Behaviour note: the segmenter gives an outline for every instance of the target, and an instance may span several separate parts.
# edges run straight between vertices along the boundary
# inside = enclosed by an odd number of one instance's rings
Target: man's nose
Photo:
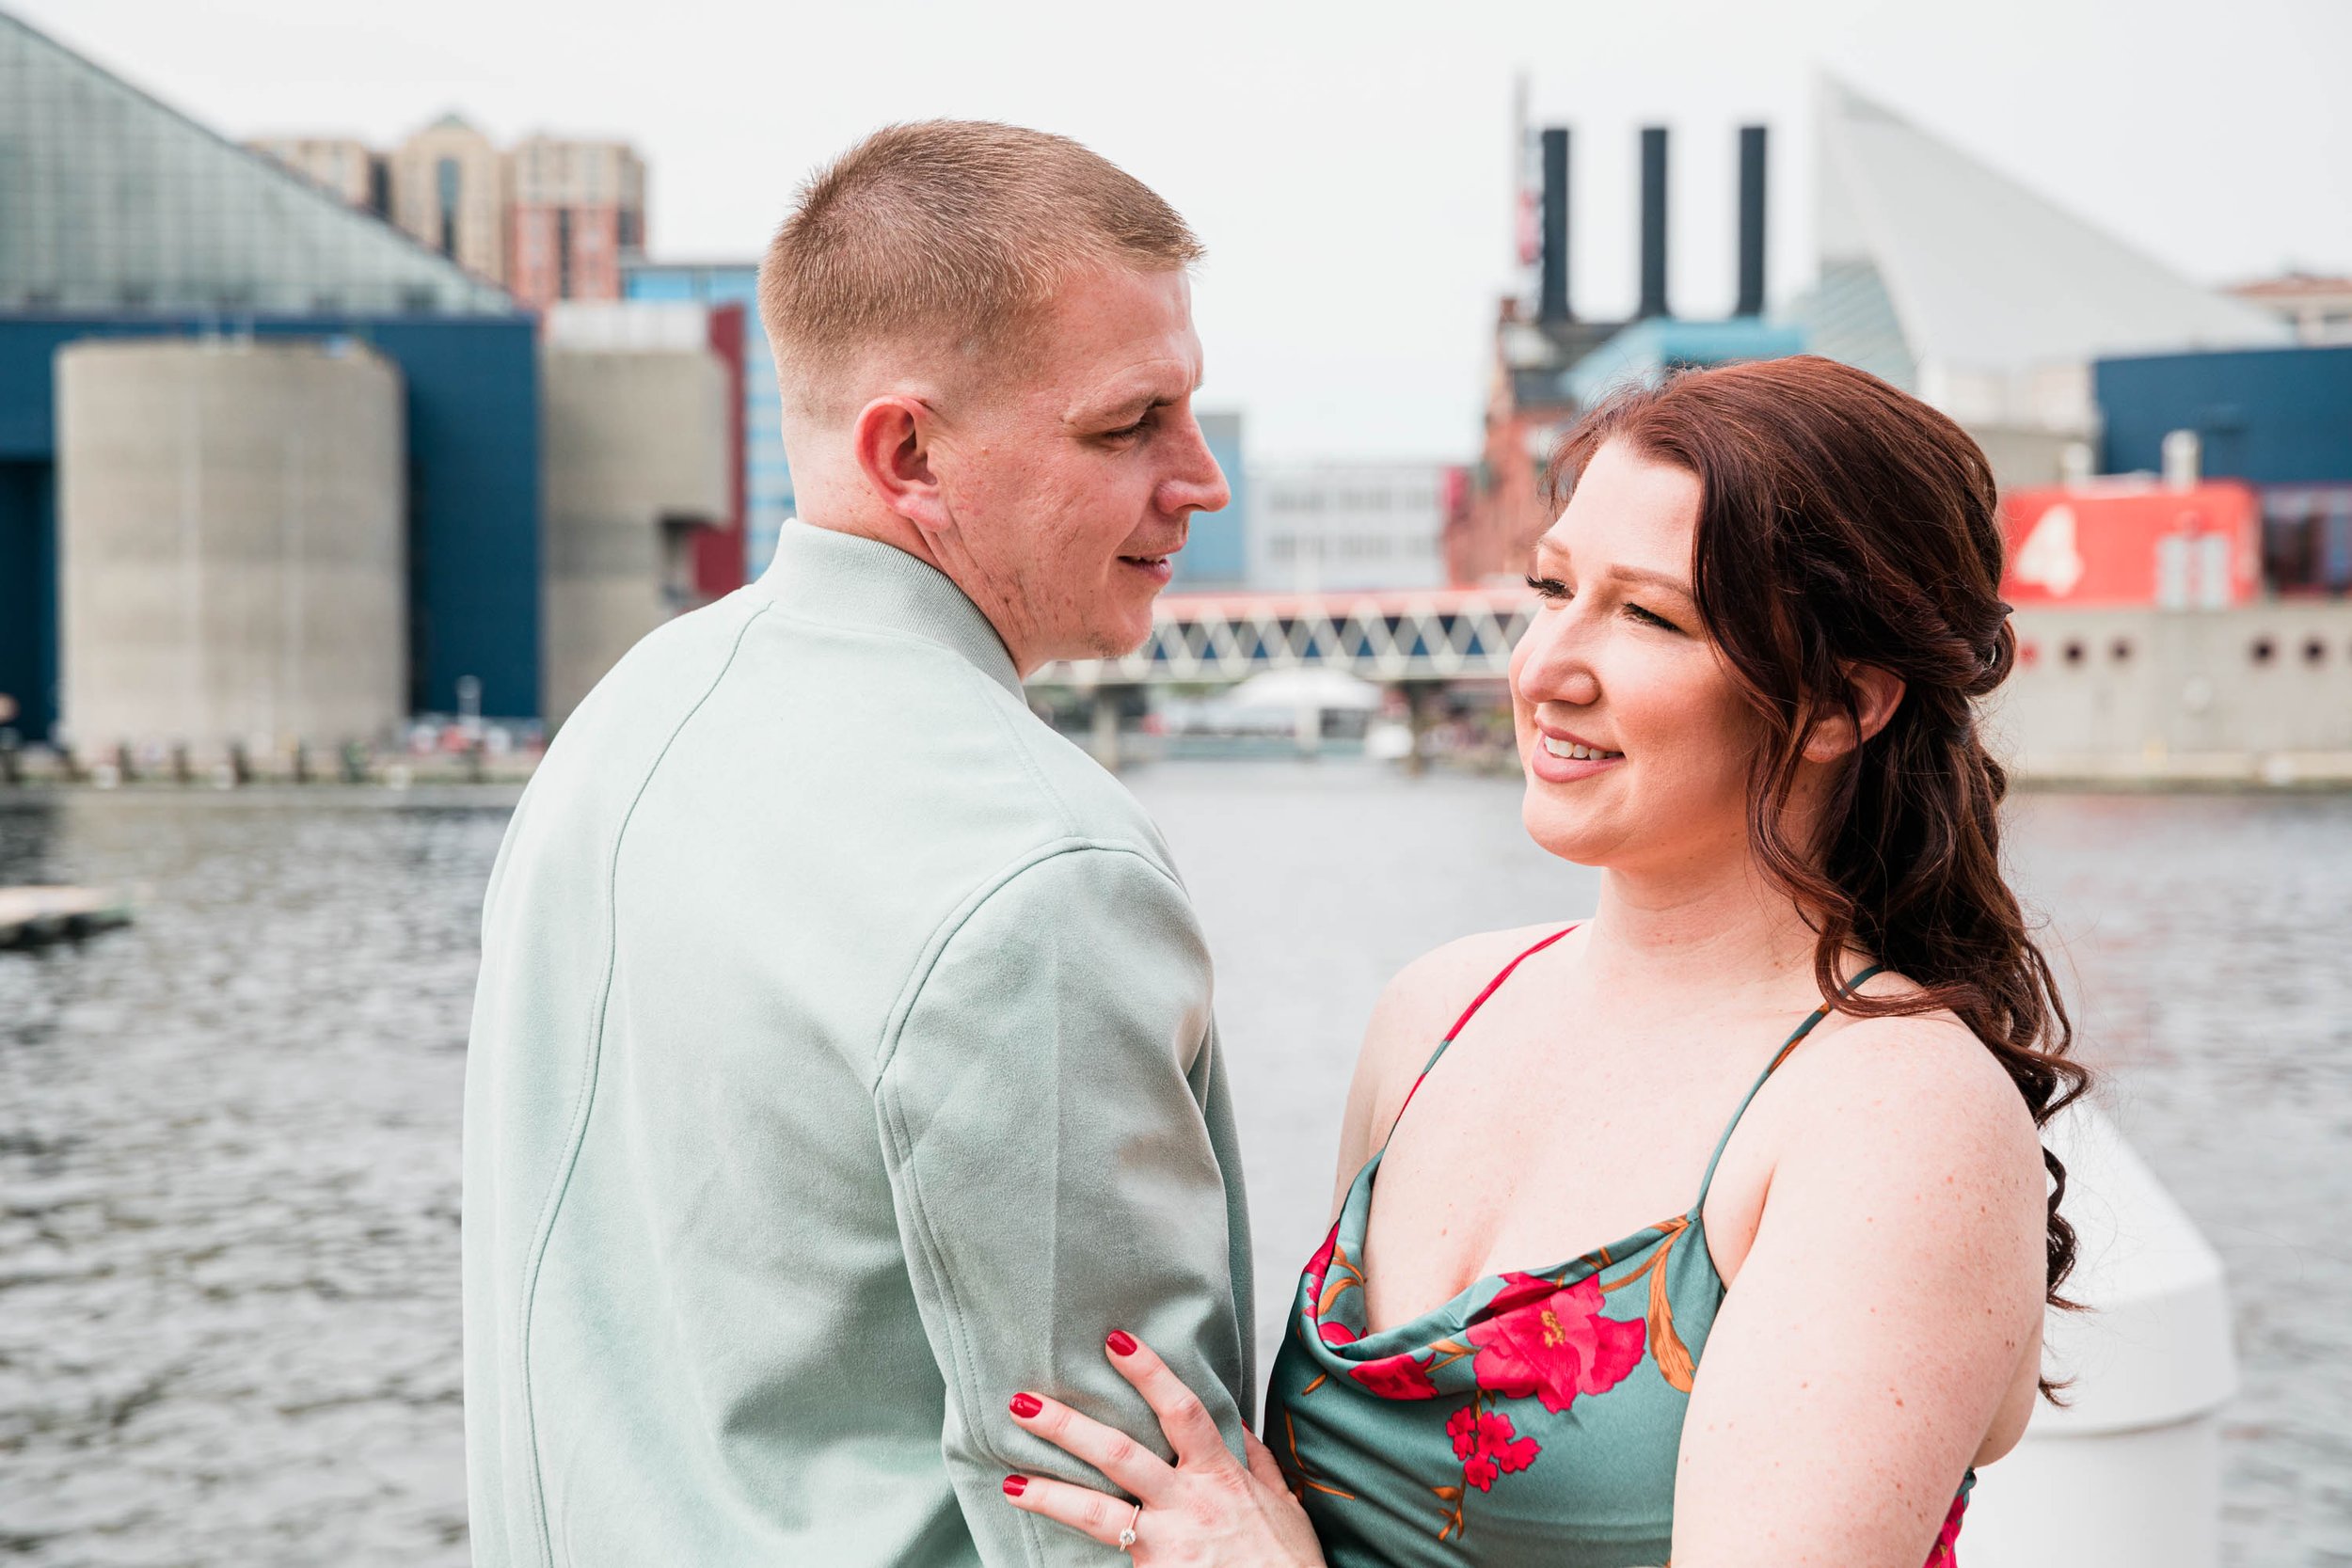
[[[1170,514],[1220,511],[1232,501],[1232,489],[1197,420],[1186,413],[1181,451],[1175,453],[1174,470],[1159,483],[1156,499],[1160,512]]]

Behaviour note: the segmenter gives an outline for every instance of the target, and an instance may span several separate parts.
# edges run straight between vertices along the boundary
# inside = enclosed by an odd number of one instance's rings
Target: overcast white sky
[[[2221,282],[2292,266],[2352,273],[2352,4],[2345,0],[1878,0],[1356,1],[1201,0],[1173,5],[969,4],[942,0],[583,0],[528,5],[501,0],[0,0],[36,25],[228,135],[336,131],[385,143],[453,108],[502,139],[535,129],[630,138],[650,161],[652,253],[673,259],[755,256],[809,167],[886,121],[942,115],[1009,119],[1075,135],[1151,182],[1184,213],[1211,247],[1196,296],[1211,368],[1204,404],[1245,411],[1252,458],[1340,455],[1469,457],[1475,442],[1495,297],[1509,283],[1508,130],[1512,76],[1528,72],[1534,120],[1575,127],[1574,291],[1581,314],[1623,313],[1634,297],[1636,128],[1673,126],[1673,303],[1681,314],[1717,314],[1732,300],[1734,127],[1756,119],[1773,126],[1772,293],[1783,301],[1812,274],[1810,79],[1820,67],[2196,278]]]

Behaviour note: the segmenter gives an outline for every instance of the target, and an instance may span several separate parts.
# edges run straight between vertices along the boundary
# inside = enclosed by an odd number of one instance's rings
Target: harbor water
[[[466,1562],[457,1311],[458,1116],[481,895],[513,794],[317,789],[0,795],[0,881],[144,885],[137,925],[39,953],[0,953],[0,1556],[29,1564],[395,1564],[447,1568]],[[2042,911],[2109,1111],[2203,1228],[2228,1267],[2245,1383],[2225,1426],[2225,1561],[2235,1568],[2352,1562],[2352,796],[2036,796],[2014,806],[2013,875]],[[1575,917],[1590,909],[1595,878],[1535,851],[1518,828],[1516,781],[1445,774],[1418,779],[1339,759],[1159,763],[1129,778],[1168,831],[1217,956],[1219,1014],[1236,1081],[1256,1224],[1263,1343],[1327,1215],[1339,1105],[1363,1020],[1387,975],[1423,949],[1468,930]]]

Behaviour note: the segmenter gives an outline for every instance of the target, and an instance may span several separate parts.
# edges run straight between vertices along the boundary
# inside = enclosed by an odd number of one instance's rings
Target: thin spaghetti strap
[[[1808,1015],[1784,1042],[1749,1090],[1720,1136],[1703,1177],[1697,1197],[1688,1213],[1695,1218],[1702,1211],[1718,1164],[1737,1127],[1765,1084],[1814,1028],[1827,1017],[1831,1007],[1824,1004]],[[1883,965],[1872,965],[1858,973],[1840,989],[1839,999],[1852,994],[1860,986],[1881,972]]]
[[[1388,1135],[1392,1138],[1394,1130],[1421,1085],[1462,1029],[1522,962],[1565,937],[1581,923],[1573,924],[1542,939],[1512,958],[1475,997],[1441,1039],[1415,1081],[1391,1121]]]
[[[1502,986],[1523,961],[1551,945],[1576,928],[1579,923],[1575,923],[1540,940],[1510,960],[1475,997],[1448,1031],[1440,1043],[1440,1054],[1444,1046],[1450,1044],[1482,1006]]]

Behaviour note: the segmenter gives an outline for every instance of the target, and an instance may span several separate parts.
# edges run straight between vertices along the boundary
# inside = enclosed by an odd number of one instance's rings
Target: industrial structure
[[[402,377],[392,360],[352,341],[145,338],[78,341],[56,355],[58,550],[64,708],[76,731],[120,744],[168,746],[199,737],[297,736],[338,745],[383,735],[406,715],[404,449]]]
[[[771,350],[758,309],[756,261],[654,261],[635,257],[624,262],[622,287],[626,300],[647,305],[691,304],[714,309],[732,308],[740,318],[733,352],[743,367],[741,414],[742,439],[741,476],[745,570],[754,577],[767,569],[781,528],[795,515],[794,487],[782,438],[780,393]]]
[[[542,363],[547,475],[545,544],[546,719],[560,723],[623,654],[665,620],[723,594],[742,583],[740,425],[743,398],[739,306],[634,305],[561,307],[548,313]]]
[[[455,711],[460,680],[477,681],[487,712],[533,716],[539,707],[538,380],[532,322],[505,293],[375,218],[189,120],[13,18],[0,14],[0,148],[12,175],[0,193],[0,690],[9,694],[24,736],[77,735],[77,713],[57,709],[60,689],[96,703],[96,689],[63,661],[77,634],[61,624],[59,498],[75,489],[74,452],[58,446],[56,383],[59,352],[86,340],[217,338],[363,344],[398,372],[404,441],[402,704],[410,710]],[[187,734],[186,742],[218,748],[231,737]],[[90,746],[134,739],[90,734]],[[200,376],[183,383],[201,406]]]
[[[1570,293],[1570,131],[1562,125],[1545,128],[1531,138],[1522,125],[1516,132],[1522,146],[1534,148],[1539,221],[1524,242],[1535,282],[1534,298],[1506,297],[1498,313],[1482,451],[1446,525],[1444,552],[1451,580],[1469,584],[1517,577],[1530,543],[1550,520],[1541,481],[1550,454],[1580,415],[1610,388],[1631,378],[1676,367],[1776,356],[1800,350],[1803,334],[1765,319],[1768,137],[1764,126],[1743,126],[1739,132],[1737,303],[1731,318],[1692,323],[1674,317],[1668,298],[1669,135],[1662,126],[1640,132],[1639,302],[1632,322],[1584,320],[1576,313]]]
[[[2284,344],[2292,332],[2277,312],[2191,282],[1842,84],[1824,78],[1817,90],[1815,189],[1820,261],[1817,280],[1772,316],[1764,270],[1769,159],[1765,127],[1739,131],[1737,304],[1730,318],[1697,323],[1674,316],[1667,296],[1668,133],[1660,127],[1640,133],[1640,301],[1633,323],[1584,322],[1573,311],[1568,286],[1569,134],[1564,126],[1519,136],[1534,150],[1541,221],[1530,236],[1535,296],[1504,299],[1498,316],[1484,451],[1447,533],[1453,579],[1471,583],[1509,574],[1548,518],[1539,482],[1547,458],[1576,418],[1613,387],[1677,368],[1814,352],[1866,369],[1949,413],[1979,442],[2004,486],[2046,484],[2089,468],[2074,450],[2099,438],[2092,364],[2114,356]]]
[[[1550,519],[1539,481],[1573,420],[1614,388],[1686,368],[1817,351],[1862,366],[1953,414],[1986,451],[2004,492],[2019,664],[1987,718],[2003,752],[2029,778],[2270,783],[2352,778],[2352,345],[2296,348],[2283,315],[2186,281],[1849,89],[1830,82],[1820,88],[1821,272],[1783,315],[1766,314],[1767,133],[1740,130],[1736,313],[1716,322],[1674,317],[1666,293],[1668,135],[1656,126],[1641,133],[1640,303],[1631,322],[1580,319],[1568,289],[1569,132],[1554,126],[1522,141],[1533,161],[1521,207],[1530,293],[1502,303],[1481,461],[1467,472],[1438,470],[1446,589],[1381,578],[1370,558],[1382,525],[1347,501],[1346,469],[1266,469],[1259,477],[1250,586],[1258,593],[1166,595],[1150,643],[1125,659],[1050,666],[1039,682],[1096,693],[1097,736],[1120,689],[1235,683],[1269,671],[1337,671],[1401,689],[1417,722],[1431,688],[1484,681],[1498,697],[1511,642],[1534,606],[1517,580],[1526,547]]]
[[[228,141],[20,22],[0,13],[0,743],[52,741],[76,756],[186,768],[227,755],[260,772],[331,747],[383,745],[415,714],[458,715],[530,733],[567,708],[625,645],[663,616],[742,581],[743,313],[698,309],[650,330],[659,341],[541,341],[540,321],[481,264],[516,256],[564,284],[618,295],[620,251],[642,239],[642,174],[623,150],[526,143],[523,222],[505,195],[502,155],[484,156],[469,127],[442,122],[406,150],[435,203],[389,221],[411,178],[402,163],[330,138],[281,150],[307,172]],[[530,245],[540,230],[572,242],[571,261]]]

